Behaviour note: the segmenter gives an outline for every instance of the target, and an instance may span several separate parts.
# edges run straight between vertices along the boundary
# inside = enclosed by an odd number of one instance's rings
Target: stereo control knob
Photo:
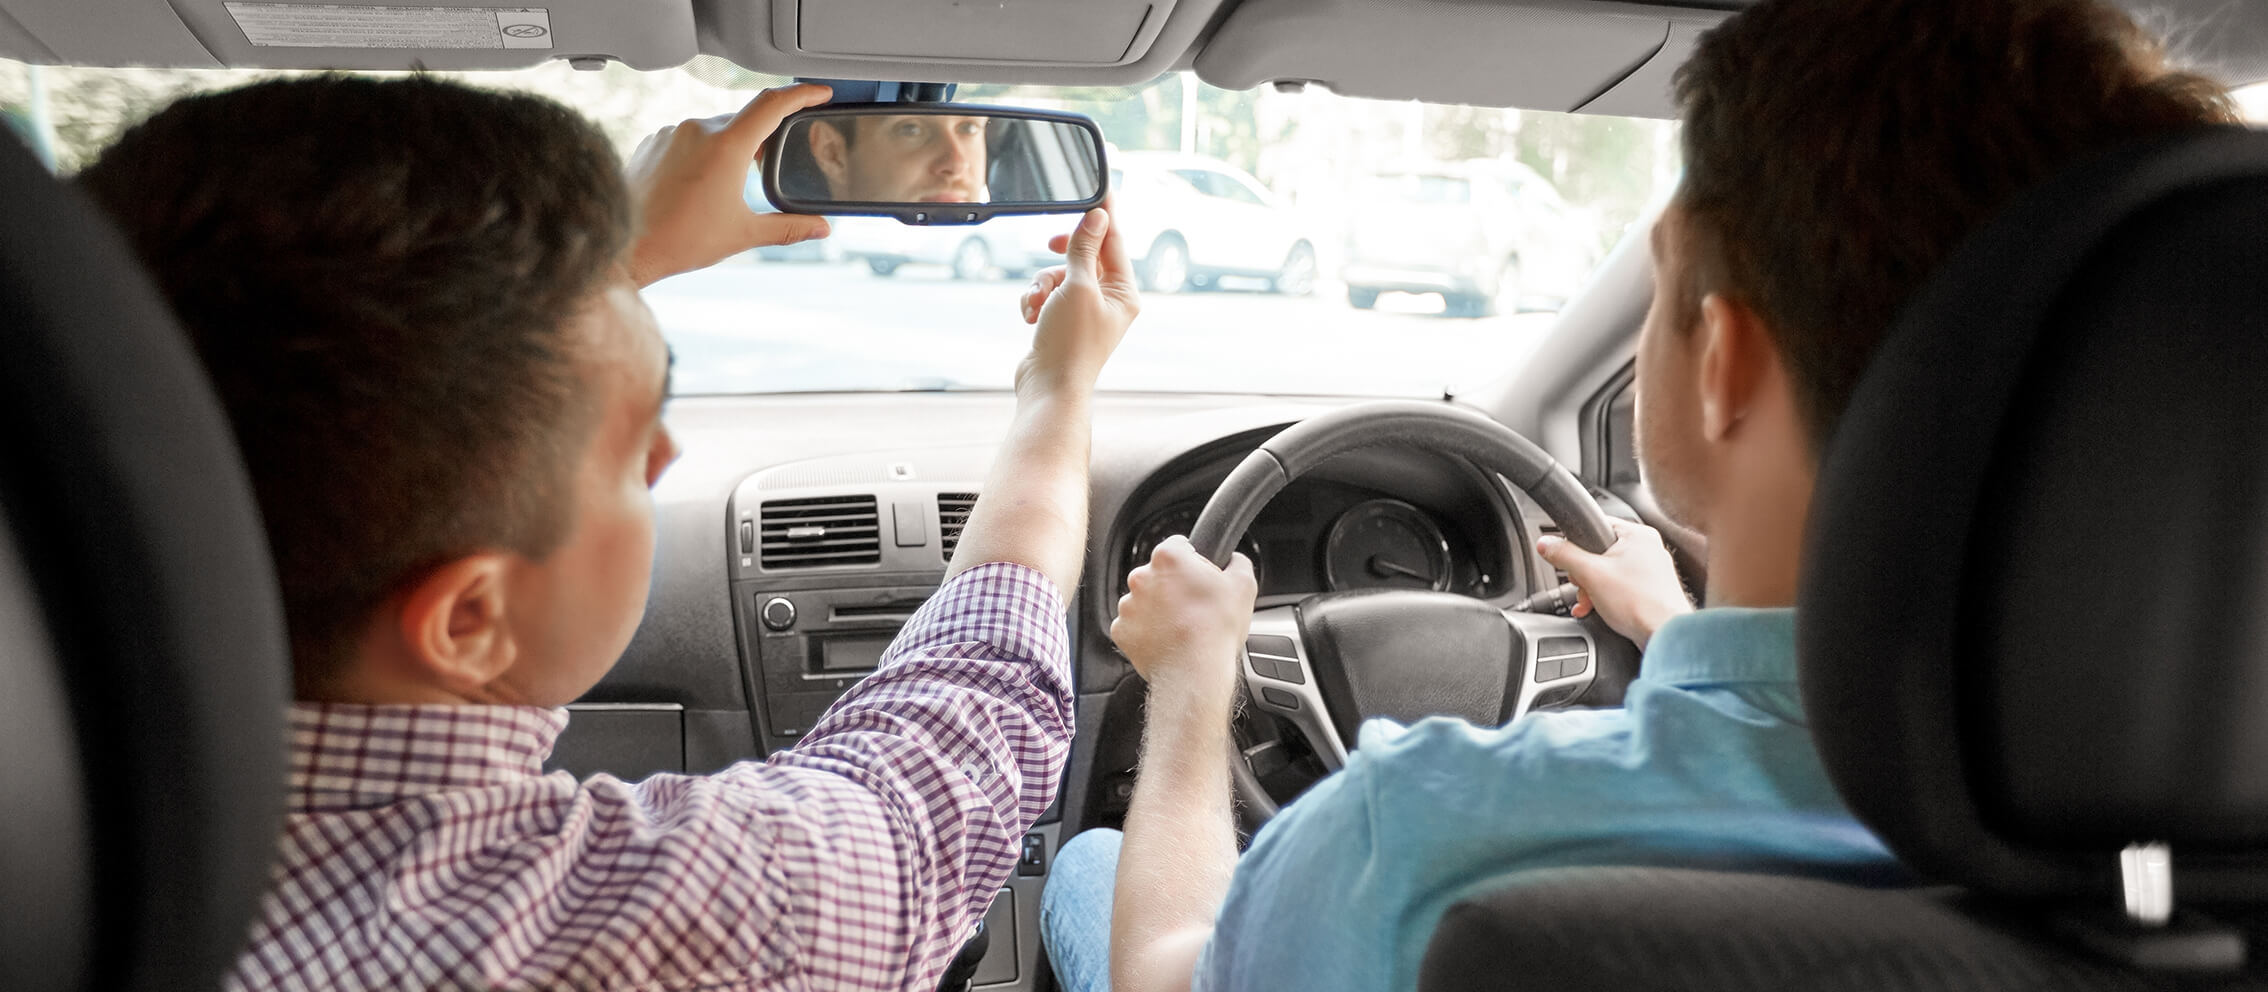
[[[784,631],[793,627],[796,619],[796,609],[790,600],[780,597],[774,597],[763,604],[760,610],[760,616],[764,626],[773,631]]]

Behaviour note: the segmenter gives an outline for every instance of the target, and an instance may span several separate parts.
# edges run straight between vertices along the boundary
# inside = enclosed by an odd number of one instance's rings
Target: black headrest
[[[49,176],[12,138],[0,139],[0,482],[7,537],[0,542],[0,692],[31,686],[0,709],[0,760],[12,785],[0,803],[0,986],[27,988],[161,989],[211,988],[239,952],[276,847],[282,800],[288,659],[281,607],[256,505],[226,419],[190,347],[124,244],[88,203]]]
[[[1912,866],[1930,876],[2016,897],[2114,894],[2119,850],[2132,842],[2170,845],[2177,894],[2202,899],[2268,897],[2268,787],[2268,136],[2232,127],[2096,159],[2024,196],[1961,247],[1907,307],[1864,378],[1824,457],[1816,491],[1798,610],[1802,691],[1826,766],[1851,809]]]

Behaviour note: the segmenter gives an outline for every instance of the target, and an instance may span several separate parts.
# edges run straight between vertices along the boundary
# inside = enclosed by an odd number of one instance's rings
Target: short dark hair
[[[434,566],[476,550],[508,550],[539,559],[562,542],[572,523],[572,473],[597,421],[571,328],[608,282],[633,233],[632,204],[615,152],[600,131],[566,107],[537,96],[486,91],[425,76],[388,80],[331,75],[274,80],[181,100],[125,133],[76,179],[121,226],[187,327],[228,411],[256,487],[278,569],[302,692],[338,671],[372,612],[392,593]]]
[[[1864,369],[1902,304],[1964,237],[2018,193],[2093,153],[2238,118],[2226,90],[2203,77],[2169,69],[2158,43],[2118,9],[2096,0],[1763,0],[1706,33],[1674,81],[1683,124],[1684,176],[1675,200],[1683,220],[1684,270],[1663,291],[1679,292],[1684,327],[1693,325],[1703,293],[1720,292],[1743,301],[1771,327],[1815,452],[1823,450]]]

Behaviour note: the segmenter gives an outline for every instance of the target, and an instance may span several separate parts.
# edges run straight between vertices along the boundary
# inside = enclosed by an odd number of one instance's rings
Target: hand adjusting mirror
[[[820,106],[790,115],[766,150],[761,168],[765,195],[781,211],[812,214],[893,216],[909,224],[971,224],[1004,214],[1078,213],[1099,205],[1107,189],[1108,171],[1101,132],[1091,119],[1076,114],[947,103],[875,103]]]

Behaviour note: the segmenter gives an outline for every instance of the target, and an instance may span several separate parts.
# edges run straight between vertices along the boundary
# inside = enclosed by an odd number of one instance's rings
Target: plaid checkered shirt
[[[509,706],[294,704],[288,824],[261,913],[227,987],[246,990],[457,989],[929,990],[1015,868],[1023,835],[1053,800],[1073,729],[1065,611],[1055,586],[1031,568],[990,563],[951,579],[907,624],[877,670],[835,704],[796,748],[703,777],[664,773],[636,783],[540,770],[568,716],[561,710]]]

